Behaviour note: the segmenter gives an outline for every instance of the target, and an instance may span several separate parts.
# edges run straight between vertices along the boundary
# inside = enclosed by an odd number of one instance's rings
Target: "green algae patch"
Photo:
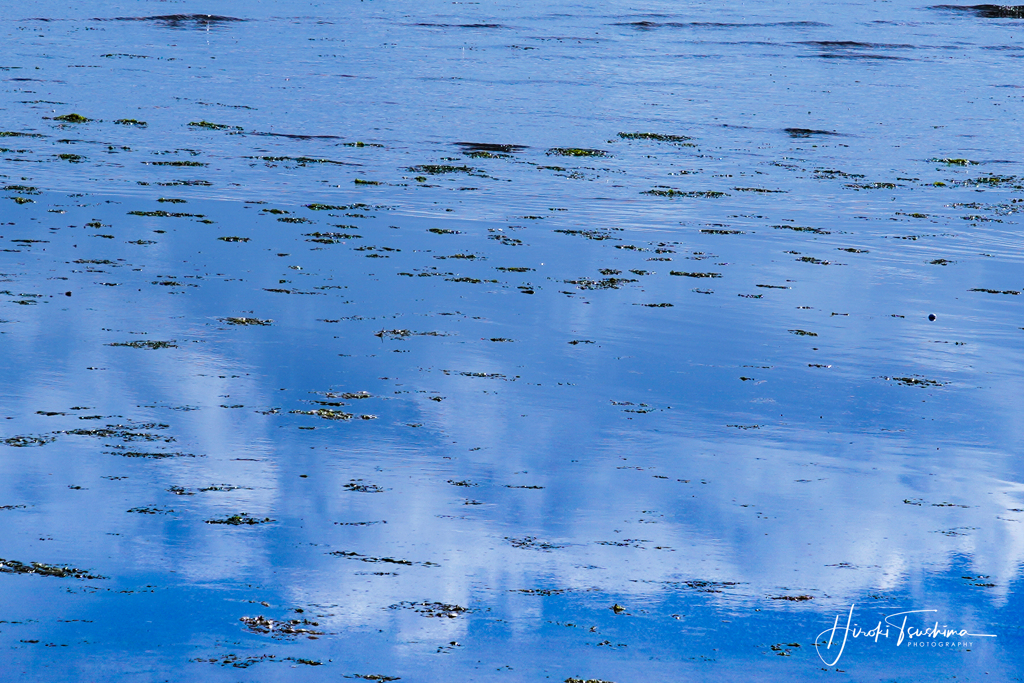
[[[667,188],[657,187],[650,190],[641,192],[641,194],[652,196],[665,197],[674,198],[674,197],[697,198],[719,198],[730,195],[726,193],[718,191],[683,191],[672,188]]]
[[[147,165],[157,166],[180,167],[206,167],[208,164],[201,162],[186,160],[175,160],[173,161],[165,161],[143,162]]]
[[[172,186],[191,186],[210,187],[214,184],[208,181],[200,180],[180,180],[178,181],[174,181],[158,182],[157,185],[169,187]]]
[[[619,132],[618,137],[622,139],[633,140],[651,140],[660,142],[681,143],[691,140],[690,136],[664,134],[644,132],[632,132],[634,133]]]
[[[806,232],[823,235],[828,235],[832,232],[823,229],[811,227],[802,226],[772,225],[772,229],[780,229],[791,230],[797,232]]]
[[[928,160],[929,162],[940,163],[953,166],[965,166],[978,165],[981,163],[963,158],[933,158]]]
[[[323,632],[305,628],[306,625],[319,626],[319,623],[303,619],[279,620],[267,619],[261,615],[256,617],[242,617],[238,620],[244,623],[250,632],[261,634],[268,634],[276,636],[285,635],[304,635],[311,638],[315,636],[323,635]]]
[[[989,175],[976,178],[973,178],[962,181],[957,181],[953,184],[967,187],[976,186],[984,186],[997,187],[1006,185],[1010,185],[1015,189],[1024,189],[1024,179],[1016,176],[1007,176]]]
[[[157,460],[171,458],[181,458],[185,457],[192,458],[206,456],[198,456],[194,454],[179,452],[167,452],[159,451],[155,452],[137,451],[118,450],[109,452],[108,454],[124,457],[144,459],[152,459]]]
[[[12,131],[0,131],[0,138],[9,137],[23,137],[42,138],[46,136],[39,134],[31,133],[27,133]]]
[[[673,276],[679,276],[695,278],[721,278],[723,274],[714,272],[698,272],[676,271],[672,270],[669,274]]]
[[[128,513],[156,515],[161,514],[169,514],[175,511],[172,509],[168,509],[145,506],[143,507],[135,507],[127,510]]]
[[[811,332],[805,330],[799,329],[791,329],[787,331],[798,336],[803,336],[818,337],[817,333]]]
[[[24,435],[11,437],[0,440],[1,444],[14,447],[36,447],[45,445],[56,440],[55,437],[47,435]]]
[[[154,350],[168,348],[178,348],[174,341],[176,340],[168,341],[139,340],[130,342],[115,342],[106,344],[107,346],[118,347],[128,347],[138,349],[145,349]]]
[[[262,519],[251,517],[246,513],[240,513],[221,519],[204,520],[208,524],[231,525],[256,525],[268,523],[276,521],[268,517]]]
[[[109,578],[104,576],[91,574],[87,571],[68,566],[54,565],[36,562],[26,564],[18,561],[0,558],[0,573],[21,574],[31,574],[61,578],[71,578],[95,580]]]
[[[896,189],[896,184],[889,182],[874,182],[872,183],[858,183],[846,184],[845,187],[858,190],[863,189]]]
[[[265,320],[256,318],[238,317],[228,317],[224,318],[218,318],[221,322],[232,325],[245,326],[268,326],[272,324],[274,320],[267,319]]]
[[[180,212],[170,212],[162,210],[146,211],[136,210],[128,212],[128,215],[147,217],[181,217],[204,218],[204,214],[196,214]]]
[[[354,233],[330,232],[321,232],[317,232],[304,234],[303,236],[311,238],[305,241],[323,244],[336,244],[349,239],[362,239],[361,235]]]
[[[242,127],[218,124],[204,120],[197,121],[189,122],[189,127],[201,128],[211,130],[229,130],[242,131]]]
[[[351,163],[332,160],[324,158],[317,158],[301,156],[300,157],[280,156],[260,156],[258,157],[248,157],[246,158],[258,159],[267,162],[292,162],[300,166],[306,166],[311,164],[355,165]]]
[[[609,155],[606,151],[598,149],[578,148],[571,148],[555,147],[547,150],[546,154],[550,156],[575,157],[592,158],[605,157]]]
[[[609,277],[598,280],[587,278],[582,278],[574,280],[564,280],[563,283],[576,285],[579,290],[593,290],[618,289],[626,284],[638,282],[637,279]]]
[[[1018,295],[1021,293],[1019,291],[1011,290],[997,290],[985,288],[973,288],[967,291],[974,292],[978,292],[994,294],[1014,295]]]
[[[465,156],[472,158],[495,159],[501,159],[508,158],[512,155],[506,154],[494,153],[487,151],[471,151],[469,152],[464,152]]]
[[[20,205],[31,203],[36,203],[32,199],[20,196],[16,196],[11,198],[14,202]]]
[[[375,557],[363,555],[352,551],[335,551],[328,553],[329,555],[371,563],[382,563],[411,566],[438,567],[438,564],[431,562],[419,562],[388,557]],[[396,605],[391,605],[389,609],[395,609]]]
[[[294,662],[297,664],[301,664],[313,666],[320,666],[324,662],[301,658],[287,657],[279,658],[273,654],[263,654],[258,656],[240,657],[236,654],[230,653],[220,658],[215,657],[206,659],[202,658],[189,659],[190,662],[208,662],[221,665],[222,667],[230,666],[234,668],[244,669],[256,664],[263,663],[271,663]]]
[[[610,231],[622,231],[622,228],[613,228],[609,229],[556,229],[552,232],[575,236],[585,237],[584,238],[598,241],[607,240],[616,240],[621,239],[612,235]]]
[[[813,136],[837,136],[840,134],[834,131],[799,128],[785,128],[784,130],[791,138],[810,138]]]
[[[430,175],[435,175],[455,173],[462,173],[471,174],[477,171],[471,167],[465,166],[441,165],[427,164],[425,165],[419,165],[408,167],[406,170],[413,173],[424,173]]]
[[[381,493],[385,491],[385,489],[375,484],[363,483],[363,479],[355,479],[341,487],[344,489],[351,492],[374,493]]]
[[[76,113],[71,113],[54,117],[51,120],[69,123],[84,123],[93,121],[94,120]]]
[[[251,239],[246,237],[232,236],[222,236],[217,238],[220,241],[236,243],[239,242],[247,242]]]
[[[332,409],[321,408],[313,410],[296,410],[288,411],[292,414],[296,414],[316,416],[323,419],[334,420],[349,420],[353,418],[354,414]]]
[[[897,377],[883,376],[881,379],[888,381],[893,381],[903,386],[924,387],[940,387],[945,385],[946,383],[924,378],[919,376],[907,377]]]
[[[148,126],[147,122],[134,119],[123,118],[114,120],[115,125],[116,124],[128,126],[143,127],[143,128]]]

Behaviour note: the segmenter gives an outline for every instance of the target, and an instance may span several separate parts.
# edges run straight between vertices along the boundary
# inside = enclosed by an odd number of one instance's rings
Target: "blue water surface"
[[[906,2],[718,3],[165,2],[144,1],[12,6],[0,20],[0,468],[1,680],[135,681],[254,680],[554,681],[769,680],[1021,680],[1024,471],[1021,464],[1024,272],[1021,248],[1024,19],[1019,8],[926,6]]]

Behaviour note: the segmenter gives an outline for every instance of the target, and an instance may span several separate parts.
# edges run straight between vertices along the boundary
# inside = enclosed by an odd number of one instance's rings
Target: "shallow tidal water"
[[[1022,681],[1024,541],[1024,383],[1023,10],[999,6],[930,6],[908,2],[666,3],[216,2],[136,0],[72,6],[43,1],[5,9],[0,33],[0,680],[93,681],[663,681],[686,680]]]

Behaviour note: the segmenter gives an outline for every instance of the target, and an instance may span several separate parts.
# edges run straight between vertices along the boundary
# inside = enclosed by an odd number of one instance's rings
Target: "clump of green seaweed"
[[[244,317],[227,317],[225,318],[219,318],[220,321],[230,325],[247,326],[268,326],[272,324],[274,320],[268,319],[263,319]]]
[[[689,136],[639,132],[629,133],[623,132],[619,132],[618,137],[623,139],[636,140],[652,140],[662,142],[680,143],[692,140]]]
[[[695,278],[721,278],[723,274],[714,272],[698,272],[676,271],[672,270],[669,274],[673,276],[681,276]]]
[[[243,129],[238,126],[233,126],[222,124],[218,124],[204,120],[194,121],[188,123],[189,127],[202,128],[212,130],[229,130],[242,131]]]
[[[33,574],[61,578],[73,578],[94,580],[108,578],[103,576],[91,574],[84,570],[71,567],[34,562],[27,564],[17,561],[0,558],[0,572],[15,574]]]
[[[607,152],[599,149],[555,147],[547,150],[546,154],[552,156],[575,157],[607,157]]]
[[[128,342],[118,342],[108,343],[107,346],[118,347],[126,347],[138,349],[144,349],[155,350],[167,348],[177,348],[177,345],[173,342],[177,340],[166,341],[144,340],[139,340]]]
[[[22,435],[7,438],[0,440],[1,444],[14,447],[36,447],[45,445],[56,440],[55,437],[47,435]]]
[[[256,525],[268,523],[275,521],[267,517],[261,519],[249,516],[248,513],[240,513],[221,519],[204,520],[206,524],[229,525]]]
[[[67,114],[53,117],[52,120],[70,123],[85,123],[93,120],[76,113],[69,113]]]
[[[674,198],[675,197],[698,198],[720,198],[729,195],[720,191],[683,191],[673,188],[657,187],[640,193],[645,195]]]

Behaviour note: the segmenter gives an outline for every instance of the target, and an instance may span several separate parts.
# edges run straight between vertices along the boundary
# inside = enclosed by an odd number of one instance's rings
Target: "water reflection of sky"
[[[1012,63],[1010,27],[963,13],[897,7],[889,25],[863,7],[842,19],[819,8],[581,10],[570,17],[538,9],[408,8],[406,17],[367,3],[344,20],[305,6],[214,22],[151,3],[136,22],[122,6],[2,23],[11,44],[3,128],[45,137],[2,137],[0,409],[0,500],[5,561],[76,567],[107,579],[6,574],[0,633],[24,677],[212,678],[376,674],[413,680],[579,678],[651,680],[689,675],[808,677],[820,669],[813,638],[854,603],[864,625],[905,609],[937,609],[943,620],[998,638],[938,653],[856,641],[841,665],[856,676],[1019,675],[1011,653],[1019,641],[1022,492],[1020,394],[1020,181],[1006,151],[1019,136],[1010,114],[1021,104],[993,69]],[[238,620],[259,615],[321,633],[263,632]],[[489,157],[455,141],[526,144]],[[552,147],[602,148],[607,156],[573,157],[550,152]],[[262,45],[277,57],[246,71],[251,45]],[[99,120],[75,125],[41,118],[73,110]],[[634,130],[690,136],[690,141],[619,137]],[[206,524],[241,514],[268,524]],[[942,98],[952,79],[971,98]],[[146,129],[112,123],[122,116],[148,120]],[[200,119],[241,129],[188,127]],[[235,17],[237,7],[199,8]]]

